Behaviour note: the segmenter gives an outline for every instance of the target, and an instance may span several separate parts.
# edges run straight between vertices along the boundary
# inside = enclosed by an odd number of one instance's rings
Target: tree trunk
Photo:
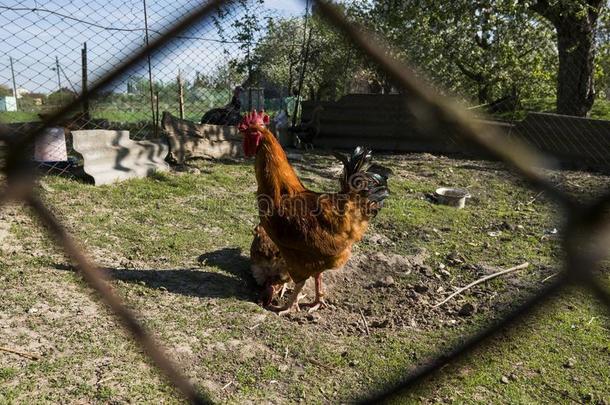
[[[582,3],[565,0],[561,1],[538,0],[530,5],[531,9],[551,22],[557,31],[557,40],[559,56],[559,67],[557,89],[557,113],[585,117],[590,110],[595,99],[594,78],[595,40],[595,32],[599,15],[606,0],[587,0]]]
[[[595,54],[593,29],[587,24],[578,24],[565,20],[556,26],[558,40],[559,64],[557,91],[557,114],[585,117],[593,105],[595,99],[594,74],[594,64]]]
[[[478,99],[478,103],[482,105],[487,104],[491,102],[490,85],[488,82],[486,82],[480,81],[482,82],[478,82],[478,90],[477,95]]]

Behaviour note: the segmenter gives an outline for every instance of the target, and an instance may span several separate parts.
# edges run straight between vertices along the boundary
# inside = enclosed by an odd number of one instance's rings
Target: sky
[[[33,92],[48,93],[57,90],[61,81],[61,86],[80,90],[81,74],[81,50],[83,42],[87,42],[89,80],[91,81],[125,59],[144,43],[144,31],[143,0],[3,0],[0,4],[0,84],[12,87],[10,63],[12,57],[17,87]],[[220,43],[221,38],[211,20],[201,22],[187,31],[185,35],[198,39],[176,39],[171,45],[153,56],[153,75],[155,80],[169,81],[176,78],[179,68],[191,81],[197,71],[208,74],[230,57],[239,55],[238,45]],[[197,0],[147,0],[147,13],[151,38],[176,21],[179,16],[190,11],[201,2]],[[266,0],[256,17],[271,16],[276,17],[301,15],[304,11],[304,2],[300,0]],[[227,33],[226,38],[230,40],[231,22],[243,18],[243,12],[234,8],[220,24]],[[146,64],[144,60],[134,74],[147,75]],[[126,76],[114,91],[125,91]],[[59,64],[60,78],[57,77],[56,58]]]

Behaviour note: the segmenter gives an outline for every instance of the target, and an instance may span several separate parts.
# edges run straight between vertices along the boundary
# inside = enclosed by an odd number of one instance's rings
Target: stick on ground
[[[370,331],[368,325],[368,324],[361,309],[360,310],[360,315],[366,330],[366,334],[369,335],[370,335]]]
[[[460,294],[470,288],[481,283],[499,276],[522,269],[529,267],[529,261],[522,264],[505,270],[503,270],[486,276],[473,282],[462,288],[461,288],[452,294],[442,301],[437,304],[432,307],[437,308],[450,300],[454,297]]]
[[[39,360],[41,356],[34,354],[25,352],[4,347],[0,347],[0,351],[1,351],[14,354],[33,360]]]

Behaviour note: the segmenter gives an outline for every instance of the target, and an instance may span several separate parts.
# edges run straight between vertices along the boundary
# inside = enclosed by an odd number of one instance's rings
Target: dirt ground
[[[71,179],[45,177],[40,191],[56,213],[105,271],[113,287],[161,342],[190,379],[217,403],[332,403],[353,401],[399,380],[404,374],[494,320],[545,285],[558,273],[561,257],[562,217],[545,195],[529,189],[499,163],[453,159],[424,154],[379,156],[377,161],[392,168],[392,196],[344,269],[324,273],[329,307],[311,315],[305,311],[282,318],[256,305],[257,289],[249,270],[248,248],[255,223],[254,184],[251,162],[198,162],[187,171],[179,171],[111,186],[96,187]],[[0,351],[0,402],[121,403],[157,402],[172,403],[181,401],[103,306],[93,297],[65,257],[43,233],[26,209],[13,204],[0,212],[0,283],[4,286],[0,299],[0,346],[39,356],[38,360]],[[610,349],[607,338],[609,318],[586,293],[570,289],[519,327],[504,333],[490,347],[446,369],[414,393],[396,399],[404,403],[521,402],[570,401],[608,403]],[[339,167],[330,155],[311,154],[292,160],[305,184],[317,190],[333,190]],[[606,175],[569,171],[548,172],[554,183],[586,200],[607,189],[610,178]],[[463,211],[435,204],[429,198],[435,187],[446,185],[468,188],[473,196]],[[436,309],[434,305],[459,288],[482,277],[527,261],[531,266],[473,288]],[[305,302],[313,298],[313,281],[307,282]],[[599,275],[608,282],[608,272]]]

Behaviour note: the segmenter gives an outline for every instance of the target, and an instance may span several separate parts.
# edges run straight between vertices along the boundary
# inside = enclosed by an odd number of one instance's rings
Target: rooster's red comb
[[[246,131],[250,127],[256,125],[261,126],[265,126],[269,124],[269,116],[262,109],[259,113],[255,110],[251,111],[253,112],[246,113],[244,117],[238,127],[239,131]]]

